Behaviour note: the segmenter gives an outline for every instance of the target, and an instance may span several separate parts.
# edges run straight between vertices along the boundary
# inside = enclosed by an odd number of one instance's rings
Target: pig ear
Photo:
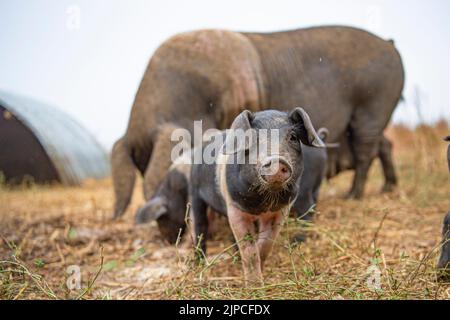
[[[308,115],[303,108],[297,107],[289,114],[289,118],[290,118],[292,122],[299,125],[301,129],[300,139],[303,144],[310,146],[324,148],[325,146],[324,142],[321,139],[314,128],[310,119]]]
[[[225,142],[223,151],[227,154],[233,154],[239,152],[237,151],[246,150],[250,148],[253,142],[254,134],[251,134],[250,137],[251,141],[246,140],[248,139],[243,140],[241,135],[244,135],[247,131],[252,129],[251,123],[254,118],[254,114],[248,110],[244,110],[236,117],[231,126],[230,130],[227,130],[227,136]]]
[[[153,198],[149,201],[142,207],[138,209],[135,219],[135,224],[141,224],[150,222],[158,219],[162,216],[168,213],[167,205],[167,201],[164,197],[158,196]]]
[[[244,130],[244,131],[252,128],[251,123],[252,120],[253,122],[254,117],[253,113],[248,110],[244,110],[236,117],[231,126],[231,129],[240,129]]]

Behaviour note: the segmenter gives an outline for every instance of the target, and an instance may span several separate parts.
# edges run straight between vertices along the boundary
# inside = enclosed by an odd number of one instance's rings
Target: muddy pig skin
[[[279,233],[283,217],[287,216],[297,197],[304,168],[301,143],[311,147],[324,147],[307,114],[302,108],[296,108],[289,113],[274,110],[270,110],[253,113],[246,109],[235,118],[231,126],[231,132],[238,130],[245,132],[252,130],[255,134],[255,139],[250,138],[248,143],[234,145],[234,134],[226,133],[225,142],[212,164],[203,163],[192,165],[190,196],[194,226],[196,246],[206,253],[206,240],[208,227],[207,216],[207,208],[212,207],[214,211],[226,214],[240,252],[246,284],[263,282],[262,272],[263,266]],[[264,130],[278,130],[278,151],[273,152],[268,148],[269,142],[268,135],[263,135]],[[256,161],[250,161],[250,156],[257,154]],[[269,152],[261,152],[263,145]],[[258,152],[254,152],[257,142]]]

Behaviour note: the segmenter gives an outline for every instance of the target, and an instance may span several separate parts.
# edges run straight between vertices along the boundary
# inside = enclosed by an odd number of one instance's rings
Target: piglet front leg
[[[261,267],[261,261],[257,243],[258,239],[256,224],[258,217],[242,211],[232,205],[228,205],[227,212],[230,226],[238,245],[241,257],[243,268],[245,281],[247,285],[263,285],[263,279]]]
[[[279,235],[283,218],[284,217],[283,212],[279,211],[280,212],[271,212],[263,214],[258,217],[258,224],[259,228],[257,244],[261,262],[261,270],[263,270],[264,264],[267,258],[270,254],[272,250],[275,241]]]

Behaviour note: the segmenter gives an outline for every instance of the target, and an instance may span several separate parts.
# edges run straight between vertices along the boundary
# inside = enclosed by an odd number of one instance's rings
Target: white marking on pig
[[[218,155],[216,163],[216,187],[217,187],[225,202],[227,204],[231,202],[231,200],[226,183],[226,167],[229,157],[229,155],[225,154],[221,151]]]

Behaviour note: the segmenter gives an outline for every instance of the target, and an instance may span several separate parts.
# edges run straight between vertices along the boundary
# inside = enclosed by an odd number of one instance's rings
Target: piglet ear
[[[253,113],[248,110],[244,110],[236,117],[231,126],[231,129],[240,129],[244,130],[244,131],[252,128],[251,122],[253,121],[254,117]]]
[[[226,131],[227,133],[225,142],[223,146],[223,152],[226,154],[233,154],[238,152],[244,150],[250,149],[255,139],[256,139],[254,129],[253,131],[251,122],[252,122],[254,118],[254,114],[248,110],[244,110],[236,117],[232,124],[230,129]]]
[[[314,128],[308,114],[306,112],[303,108],[297,107],[292,111],[289,115],[290,120],[295,124],[299,125],[301,130],[300,137],[301,142],[306,145],[315,147],[324,148],[325,146],[324,142],[321,139]]]
[[[158,196],[151,199],[142,207],[138,209],[135,219],[135,224],[141,224],[150,222],[158,219],[162,216],[168,213],[167,205],[167,201],[164,197]]]

